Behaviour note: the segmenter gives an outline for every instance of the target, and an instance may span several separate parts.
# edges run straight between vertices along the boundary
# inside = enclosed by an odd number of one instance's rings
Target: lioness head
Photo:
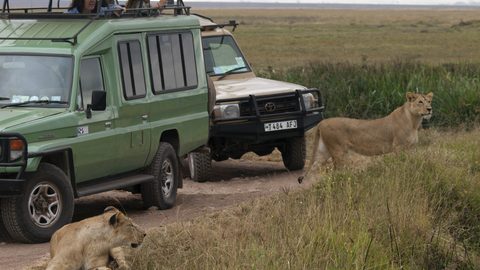
[[[107,215],[109,225],[112,229],[113,237],[112,241],[116,243],[116,245],[128,245],[134,248],[139,246],[143,241],[143,240],[146,235],[145,231],[141,227],[136,224],[128,217],[120,211],[114,207],[110,206],[104,210],[104,215]]]
[[[427,94],[426,95],[417,93],[407,92],[406,97],[409,104],[409,110],[412,114],[421,116],[425,119],[430,119],[432,114],[432,108],[431,104],[433,96],[433,93],[431,92]]]

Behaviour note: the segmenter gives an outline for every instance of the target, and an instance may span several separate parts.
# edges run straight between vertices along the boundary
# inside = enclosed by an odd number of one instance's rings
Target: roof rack
[[[33,40],[57,42],[64,42],[69,43],[73,46],[77,44],[78,37],[93,21],[104,18],[142,17],[151,16],[157,16],[160,11],[156,8],[142,8],[128,9],[119,16],[114,14],[114,10],[100,14],[100,4],[103,0],[97,0],[98,5],[97,13],[83,14],[64,14],[65,8],[60,12],[54,12],[54,10],[62,9],[59,6],[60,0],[57,0],[57,8],[52,7],[52,0],[50,0],[46,11],[45,13],[45,8],[9,8],[9,0],[4,0],[2,13],[0,13],[0,19],[34,19],[47,18],[70,19],[89,19],[73,36],[49,38],[27,37],[0,37],[0,41],[5,40]],[[174,16],[181,15],[190,15],[190,7],[185,6],[182,0],[178,0],[175,5],[174,0],[170,0],[164,10],[172,10]]]
[[[236,22],[236,20],[229,20],[228,23],[219,24],[214,22],[214,20],[209,17],[200,14],[194,13],[192,15],[208,20],[213,23],[210,25],[208,25],[202,26],[202,30],[209,30],[217,28],[223,28],[227,26],[229,26],[233,27],[232,30],[233,33],[239,24],[239,23]]]
[[[93,18],[111,18],[128,16],[129,17],[136,17],[157,16],[160,11],[156,8],[143,8],[143,0],[139,0],[141,4],[140,8],[128,9],[120,15],[115,15],[113,10],[106,12],[100,12],[100,9],[104,0],[97,0],[97,12],[88,14],[64,14],[66,7],[60,7],[60,0],[57,0],[57,7],[53,7],[53,0],[47,0],[48,2],[47,7],[23,8],[10,8],[10,0],[3,0],[2,10],[0,14],[0,18],[4,19],[19,18],[42,18],[46,17],[51,18],[53,17],[58,18],[86,18],[84,17]],[[166,5],[162,10],[172,11],[173,15],[190,15],[190,7],[184,4],[183,0],[172,0],[168,0]],[[118,0],[113,1],[118,2]]]
[[[0,37],[0,41],[3,40],[32,40],[43,41],[60,42],[64,42],[69,43],[73,46],[77,44],[78,37],[80,33],[90,25],[94,20],[90,20],[77,31],[73,36],[69,37],[61,37],[49,38],[29,37]]]

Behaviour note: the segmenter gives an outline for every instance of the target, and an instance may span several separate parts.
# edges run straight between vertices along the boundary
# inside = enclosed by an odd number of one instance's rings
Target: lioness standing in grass
[[[422,94],[407,92],[406,97],[407,101],[400,107],[396,109],[386,117],[372,120],[363,120],[347,118],[331,118],[321,121],[315,130],[314,145],[314,151],[309,166],[306,170],[305,177],[307,177],[314,164],[318,162],[323,165],[331,156],[335,167],[344,166],[349,160],[349,156],[353,154],[358,154],[366,156],[380,155],[394,151],[400,148],[407,148],[418,142],[418,131],[421,125],[423,119],[430,119],[432,112],[431,101],[432,103],[433,93]],[[298,179],[300,183],[304,177],[302,176]],[[318,160],[315,158],[319,155]]]

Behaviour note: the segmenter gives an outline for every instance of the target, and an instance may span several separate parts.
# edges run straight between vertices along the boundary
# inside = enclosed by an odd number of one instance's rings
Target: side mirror
[[[97,90],[92,91],[91,109],[94,111],[101,111],[105,110],[106,106],[106,93],[105,91]]]
[[[106,109],[106,92],[101,90],[93,90],[92,93],[91,104],[88,104],[86,110],[86,115],[89,120],[92,116],[92,111],[102,111]]]

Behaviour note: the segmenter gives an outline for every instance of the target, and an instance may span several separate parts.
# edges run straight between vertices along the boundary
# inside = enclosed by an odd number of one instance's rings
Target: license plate
[[[265,132],[277,131],[280,130],[293,129],[297,128],[297,120],[291,120],[289,121],[283,121],[279,122],[265,123],[264,126]]]

